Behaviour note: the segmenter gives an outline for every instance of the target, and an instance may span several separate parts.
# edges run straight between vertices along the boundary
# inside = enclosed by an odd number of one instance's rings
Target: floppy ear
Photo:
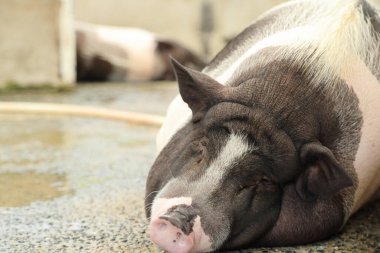
[[[193,123],[197,122],[202,119],[207,110],[213,105],[221,101],[224,97],[224,92],[226,88],[215,80],[207,75],[203,73],[186,67],[182,65],[177,61],[171,57],[171,63],[175,72],[179,87],[179,91],[182,98],[188,105],[192,111],[193,115]]]
[[[300,160],[305,170],[299,177],[296,182],[296,189],[300,197],[305,201],[309,201],[330,196],[342,189],[353,185],[353,181],[337,161],[330,149],[317,142],[311,142],[303,145],[300,150]]]

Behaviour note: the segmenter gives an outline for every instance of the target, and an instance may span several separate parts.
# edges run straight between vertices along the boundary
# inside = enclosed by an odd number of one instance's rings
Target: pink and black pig
[[[342,0],[311,1],[295,0],[276,7],[260,17],[227,45],[201,72],[188,68],[173,60],[172,64],[176,74],[180,94],[169,107],[166,119],[157,137],[159,154],[150,171],[146,186],[146,213],[150,223],[148,229],[151,240],[161,248],[172,253],[204,252],[235,249],[256,246],[282,246],[304,244],[326,239],[341,229],[351,215],[376,195],[380,184],[380,40],[380,15],[373,5],[366,1]]]
[[[172,40],[165,39],[143,29],[98,25],[82,22],[76,22],[76,59],[77,81],[139,81],[162,80],[174,80],[175,78],[170,62],[170,56],[174,57],[183,64],[196,69],[200,69],[205,66],[204,60],[182,45]]]

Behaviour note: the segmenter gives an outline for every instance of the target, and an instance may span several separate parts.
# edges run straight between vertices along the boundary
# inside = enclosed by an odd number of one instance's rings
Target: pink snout
[[[157,198],[154,202],[152,207],[151,220],[148,228],[148,232],[152,241],[160,247],[171,253],[184,253],[207,252],[211,251],[211,241],[202,228],[200,216],[197,214],[191,206],[192,202],[192,199],[188,197],[179,197],[177,198]]]
[[[187,236],[183,231],[172,224],[167,220],[160,218],[156,218],[152,220],[149,226],[149,232],[151,240],[165,250],[171,253],[187,253],[191,252],[194,247],[194,233],[191,233]]]

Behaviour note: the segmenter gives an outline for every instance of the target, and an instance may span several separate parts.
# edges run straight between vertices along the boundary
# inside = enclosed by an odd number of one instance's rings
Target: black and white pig
[[[203,60],[188,49],[176,42],[158,36],[145,30],[137,28],[130,28],[91,24],[83,22],[76,22],[76,59],[77,81],[138,81],[161,80],[174,80],[175,77],[170,64],[170,55],[175,58],[183,64],[200,70],[205,64]]]
[[[380,184],[380,79],[379,52],[380,15],[373,5],[363,0],[294,0],[277,7],[262,16],[231,41],[201,72],[185,67],[173,60],[173,65],[178,81],[180,94],[169,107],[166,120],[158,136],[158,147],[161,151],[150,171],[146,187],[146,213],[150,222],[148,230],[151,240],[170,253],[204,252],[256,246],[279,246],[309,243],[324,239],[339,231],[353,213],[375,196]]]

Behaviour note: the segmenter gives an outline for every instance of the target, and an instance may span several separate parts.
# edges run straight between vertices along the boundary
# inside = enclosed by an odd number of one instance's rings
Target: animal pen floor
[[[153,127],[146,127],[108,120],[76,117],[54,117],[38,115],[14,114],[0,114],[0,253],[69,252],[89,252],[93,253],[124,252],[161,252],[148,240],[146,232],[147,224],[144,213],[143,206],[145,179],[155,156],[155,136],[158,129]],[[112,84],[82,85],[71,91],[61,92],[41,90],[33,92],[29,91],[7,92],[0,94],[0,101],[31,101],[94,105],[163,115],[170,100],[175,96],[177,89],[174,83],[154,83],[150,84]],[[380,201],[369,205],[354,216],[340,234],[327,241],[305,246],[280,248],[265,248],[237,251],[233,252],[380,252]]]

